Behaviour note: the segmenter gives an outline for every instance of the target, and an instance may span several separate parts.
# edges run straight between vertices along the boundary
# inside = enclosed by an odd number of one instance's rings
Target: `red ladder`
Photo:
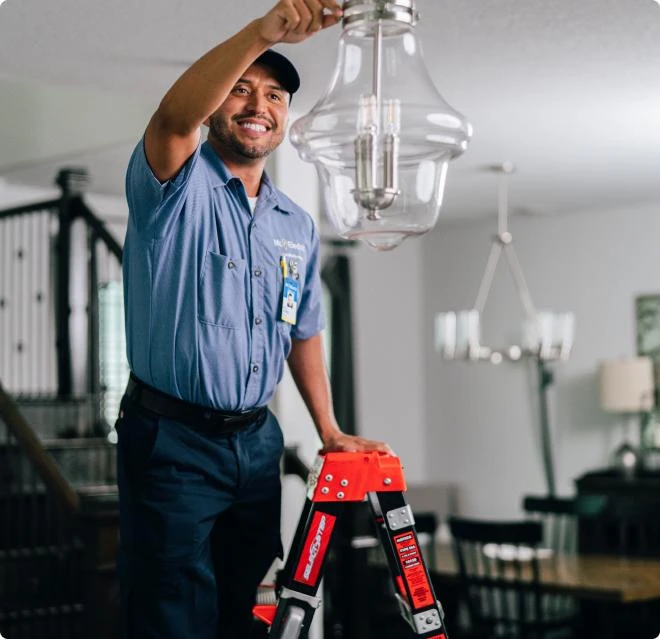
[[[275,639],[305,639],[320,601],[317,594],[337,521],[347,503],[368,500],[393,580],[402,615],[420,639],[448,639],[444,624],[442,607],[436,598],[418,541],[412,510],[404,498],[406,485],[399,457],[376,452],[356,453],[337,452],[318,457],[308,479],[306,500],[283,572],[278,604],[254,606],[255,616],[270,626],[269,636]]]

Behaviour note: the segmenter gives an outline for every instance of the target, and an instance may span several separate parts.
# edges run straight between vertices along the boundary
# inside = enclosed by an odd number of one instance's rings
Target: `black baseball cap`
[[[300,87],[300,77],[294,65],[288,58],[276,51],[269,49],[260,55],[254,62],[254,64],[262,64],[271,68],[274,70],[279,81],[285,90],[292,96]]]

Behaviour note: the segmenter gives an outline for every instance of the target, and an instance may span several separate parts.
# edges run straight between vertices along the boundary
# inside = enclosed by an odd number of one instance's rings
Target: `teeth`
[[[241,123],[241,127],[253,130],[259,132],[265,132],[267,128],[263,125],[251,123]]]

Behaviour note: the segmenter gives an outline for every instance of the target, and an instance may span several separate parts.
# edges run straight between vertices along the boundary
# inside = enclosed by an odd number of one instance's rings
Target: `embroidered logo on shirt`
[[[274,239],[274,244],[277,248],[282,249],[297,251],[304,254],[306,253],[306,248],[304,244],[285,239]]]

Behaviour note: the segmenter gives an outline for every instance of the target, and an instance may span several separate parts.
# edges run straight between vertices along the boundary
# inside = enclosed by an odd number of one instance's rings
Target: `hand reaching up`
[[[287,43],[297,43],[305,40],[319,31],[337,24],[342,19],[342,11],[338,3],[334,0],[279,0],[275,6],[259,20],[260,35],[267,41],[273,44],[280,42]]]

